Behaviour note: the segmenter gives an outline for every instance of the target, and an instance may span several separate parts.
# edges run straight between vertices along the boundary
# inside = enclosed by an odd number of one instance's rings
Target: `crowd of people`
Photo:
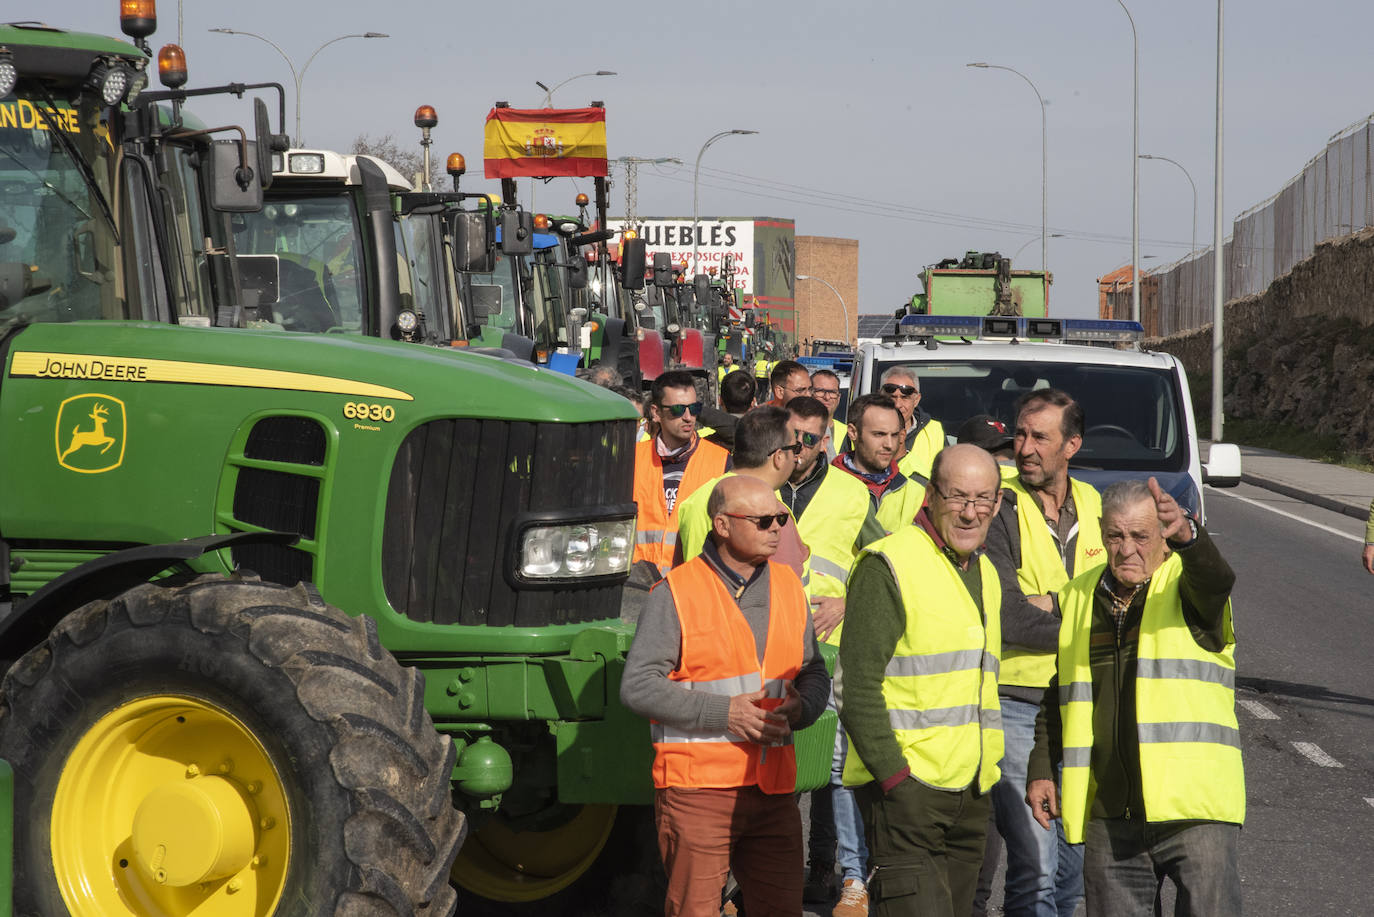
[[[667,915],[720,915],[729,874],[737,880],[743,914],[800,915],[805,900],[833,909],[833,915],[982,915],[1005,847],[1004,914],[1071,917],[1085,900],[1088,917],[1154,915],[1165,878],[1177,886],[1176,915],[1239,915],[1237,841],[1246,799],[1234,699],[1234,633],[1229,596],[1235,577],[1206,530],[1153,481],[1129,479],[1098,490],[1068,473],[1083,437],[1084,415],[1071,393],[1043,388],[1021,398],[1010,429],[989,416],[970,417],[951,437],[921,405],[920,378],[912,367],[893,366],[839,418],[840,379],[784,359],[773,368],[761,393],[752,373],[726,370],[719,378],[720,405],[706,406],[690,373],[665,372],[651,385],[636,455],[634,493],[639,513],[633,582],[650,588],[621,681],[622,703],[651,722],[658,844],[668,878]],[[839,713],[829,786],[811,795],[809,831],[803,831],[792,738],[829,708]],[[824,662],[823,642],[838,648],[833,678]]]

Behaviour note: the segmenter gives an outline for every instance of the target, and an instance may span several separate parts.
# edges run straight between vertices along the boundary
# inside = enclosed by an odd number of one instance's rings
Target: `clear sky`
[[[544,96],[535,81],[553,85],[575,74],[603,69],[619,75],[579,79],[556,92],[555,105],[572,107],[605,100],[610,156],[679,157],[685,166],[639,169],[640,215],[691,214],[693,161],[706,138],[731,127],[758,130],[758,136],[725,138],[705,153],[700,182],[701,214],[792,217],[798,233],[860,240],[860,313],[891,311],[916,290],[919,267],[970,249],[999,250],[1024,267],[1040,266],[1041,178],[1040,110],[1032,89],[1011,72],[965,68],[973,60],[1015,68],[1032,81],[1047,101],[1049,233],[1053,314],[1095,315],[1097,277],[1131,260],[1132,30],[1117,0],[863,2],[779,2],[615,3],[239,0],[232,3],[183,0],[183,38],[193,86],[232,81],[294,83],[283,57],[258,39],[209,33],[214,26],[256,32],[276,42],[300,69],[319,45],[340,34],[379,30],[391,38],[337,42],[314,58],[303,81],[305,145],[346,150],[360,132],[419,144],[411,116],[420,103],[438,109],[434,153],[464,152],[471,169],[464,190],[495,189],[481,178],[482,121],[495,99],[535,108]],[[1374,6],[1342,0],[1311,0],[1300,5],[1256,0],[1226,5],[1224,223],[1278,191],[1336,131],[1369,114],[1374,101],[1359,90],[1374,85]],[[1178,160],[1198,185],[1197,236],[1200,247],[1212,242],[1217,5],[1195,0],[1127,0],[1139,34],[1140,151]],[[1140,162],[1141,268],[1171,262],[1189,251],[1192,193],[1184,174],[1167,162]],[[118,0],[70,0],[41,4],[9,0],[7,18],[39,18],[55,26],[118,34]],[[535,203],[568,200],[591,183],[564,179],[539,188]],[[177,37],[176,0],[160,0],[155,48]],[[197,104],[207,123],[247,119],[246,103]],[[617,174],[612,211],[624,209],[623,174]]]

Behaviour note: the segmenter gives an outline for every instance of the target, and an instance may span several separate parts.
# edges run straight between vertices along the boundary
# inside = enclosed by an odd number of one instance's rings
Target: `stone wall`
[[[1337,437],[1347,452],[1374,457],[1374,230],[1319,243],[1312,256],[1275,280],[1264,293],[1225,304],[1224,405],[1227,418],[1273,422]],[[1196,406],[1210,405],[1212,361],[1212,326],[1151,341],[1150,348],[1175,354],[1186,366]]]

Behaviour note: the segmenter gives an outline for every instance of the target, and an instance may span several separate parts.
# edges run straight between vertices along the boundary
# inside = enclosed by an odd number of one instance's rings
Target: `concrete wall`
[[[843,299],[848,312],[848,338],[852,344],[857,335],[857,317],[859,313],[858,282],[859,245],[858,240],[800,235],[796,237],[796,273],[823,279],[832,285]],[[810,339],[844,340],[846,336],[845,312],[835,294],[823,283],[816,280],[797,280],[795,288],[798,343]]]
[[[1224,405],[1226,418],[1267,421],[1336,436],[1348,452],[1374,456],[1374,229],[1318,244],[1312,256],[1275,280],[1264,293],[1226,303],[1224,322]],[[1177,355],[1188,371],[1196,405],[1210,401],[1212,349],[1211,325],[1196,331],[1152,340],[1150,347]]]

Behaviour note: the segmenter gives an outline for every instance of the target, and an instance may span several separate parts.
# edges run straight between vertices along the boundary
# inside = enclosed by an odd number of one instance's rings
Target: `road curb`
[[[1249,473],[1242,473],[1242,482],[1265,489],[1363,521],[1369,517],[1369,507],[1356,505],[1274,480]]]

